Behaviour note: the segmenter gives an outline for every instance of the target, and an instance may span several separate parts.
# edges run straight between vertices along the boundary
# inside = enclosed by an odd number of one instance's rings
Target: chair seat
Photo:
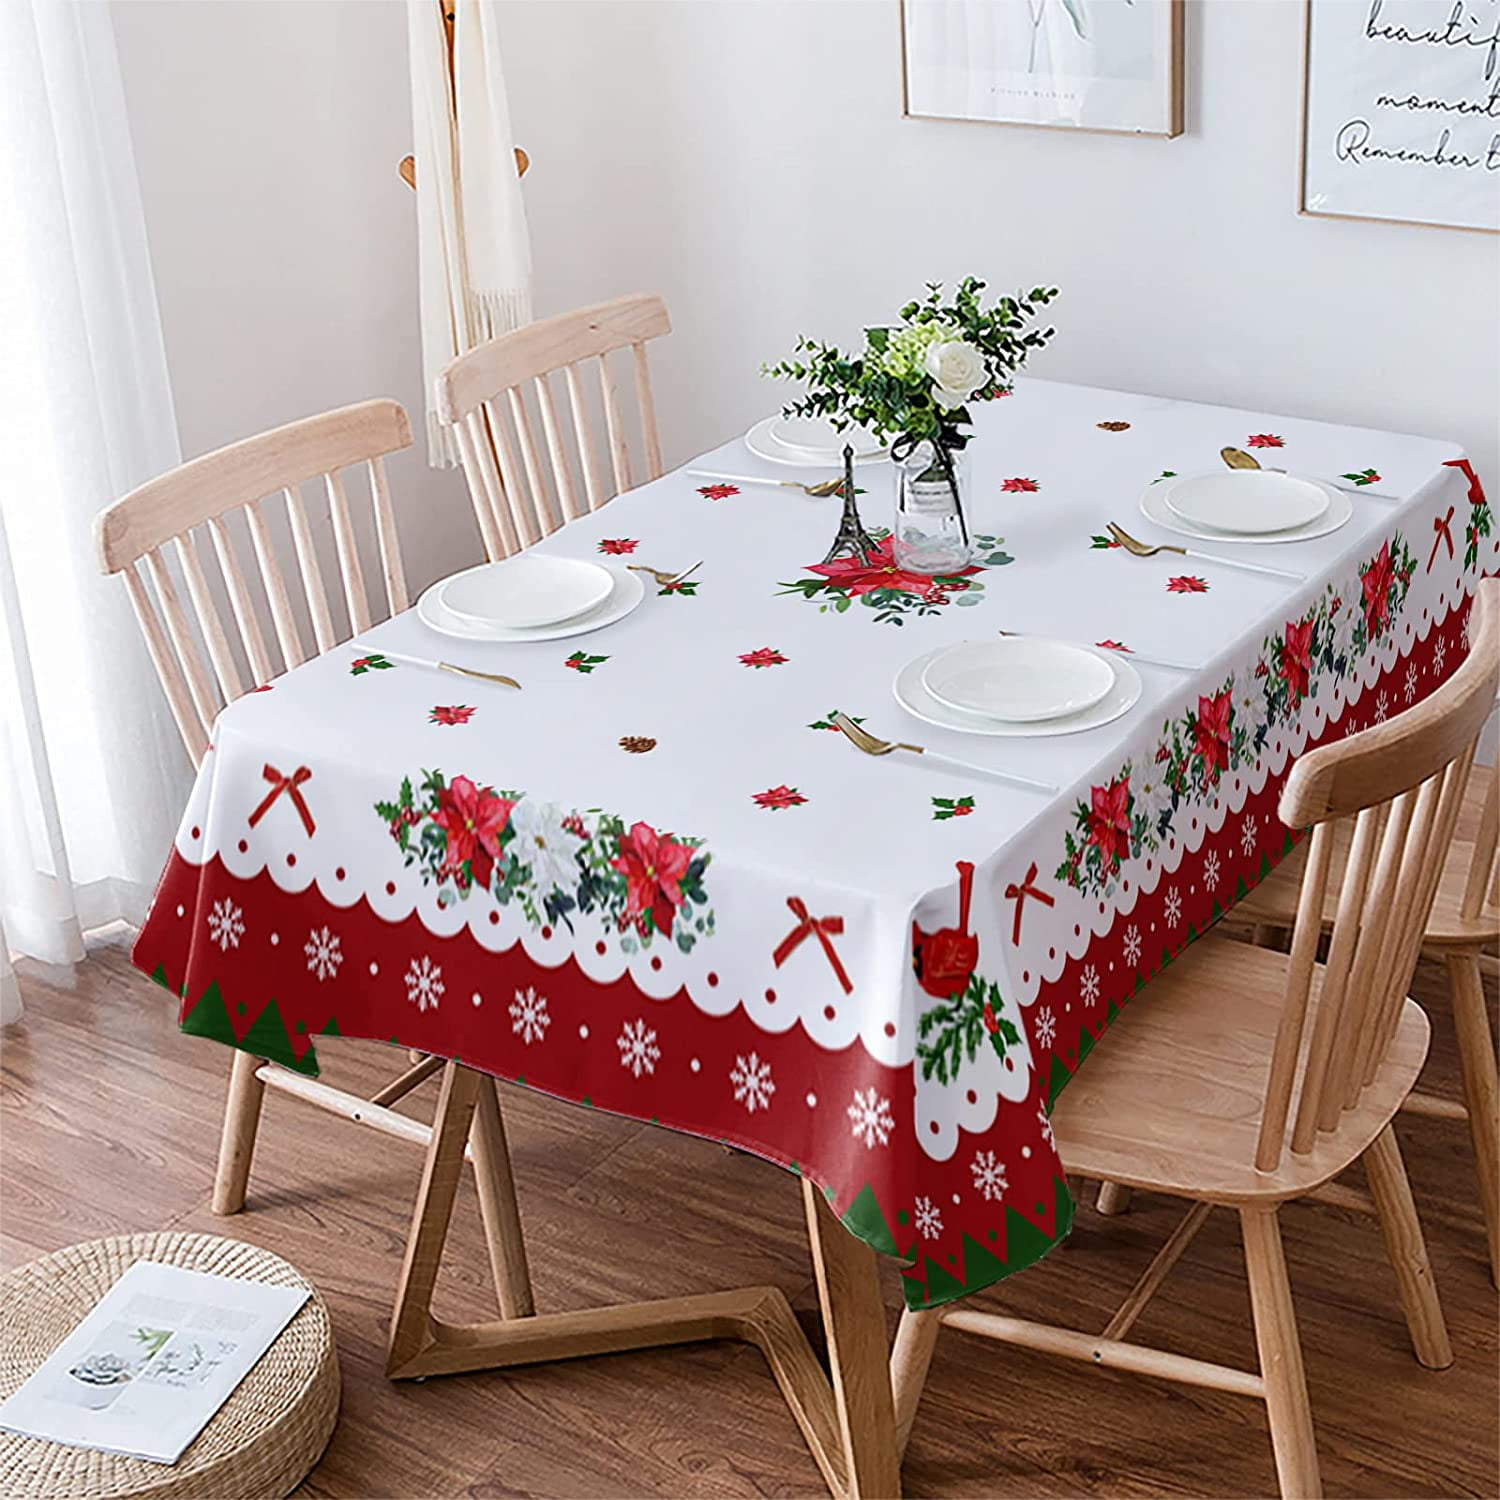
[[[1065,1169],[1080,1176],[1220,1203],[1275,1202],[1297,1197],[1336,1176],[1363,1153],[1397,1110],[1421,1071],[1430,1039],[1427,1016],[1408,998],[1383,1066],[1356,1106],[1304,1156],[1285,1150],[1275,1171],[1257,1172],[1255,1154],[1275,1035],[1284,1001],[1289,960],[1286,955],[1210,934],[1193,945],[1134,999],[1058,1100],[1050,1119]],[[1323,970],[1315,970],[1306,1035],[1315,1022]],[[1298,1094],[1294,1094],[1288,1119],[1295,1119]]]
[[[1485,795],[1484,776],[1476,774],[1469,778],[1454,840],[1442,869],[1439,887],[1424,938],[1424,945],[1433,948],[1472,948],[1500,941],[1500,907],[1490,904],[1472,919],[1461,916],[1462,901]],[[1232,919],[1288,929],[1293,924],[1310,843],[1305,840],[1264,881],[1233,908]],[[1347,823],[1336,826],[1334,849],[1325,893],[1323,918],[1325,925],[1331,925],[1337,908],[1353,832]]]

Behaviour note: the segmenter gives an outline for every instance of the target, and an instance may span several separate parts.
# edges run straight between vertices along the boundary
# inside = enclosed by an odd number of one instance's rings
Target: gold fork
[[[522,685],[513,678],[502,674],[488,673],[456,664],[399,653],[354,642],[351,647],[371,655],[380,655],[386,660],[404,665],[440,671],[471,678],[493,682],[520,690]]]
[[[702,566],[702,559],[687,568],[675,574],[638,564],[626,564],[627,570],[637,571],[650,575],[660,587],[666,588],[680,583]]]
[[[1289,571],[1172,544],[1149,545],[1132,536],[1112,521],[1106,528],[1123,549],[1138,557],[1148,558],[1164,552],[1193,558],[1202,561],[1298,582],[1305,581],[1304,574]]]
[[[833,724],[859,749],[870,756],[884,756],[898,750],[924,756],[931,763],[1000,780],[1024,789],[1054,795],[1059,789],[1054,785],[929,751],[917,744],[886,741],[875,736],[854,722],[840,710],[832,715]]]

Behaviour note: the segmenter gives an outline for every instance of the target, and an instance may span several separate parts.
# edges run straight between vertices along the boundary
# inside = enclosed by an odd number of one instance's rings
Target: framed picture
[[[1183,133],[1183,0],[902,0],[904,108],[906,116],[1167,136]]]
[[[1299,212],[1306,214],[1500,232],[1500,0],[1306,0]]]

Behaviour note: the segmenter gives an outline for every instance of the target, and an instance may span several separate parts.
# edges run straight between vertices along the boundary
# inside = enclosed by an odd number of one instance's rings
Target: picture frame
[[[1483,157],[1500,149],[1500,130],[1478,103],[1465,115],[1453,88],[1487,92],[1495,81],[1483,79],[1482,47],[1436,51],[1447,44],[1425,39],[1430,32],[1441,34],[1453,12],[1452,0],[1402,0],[1398,8],[1385,0],[1303,0],[1297,213],[1303,217],[1373,222],[1491,234],[1500,233],[1500,154],[1487,169]],[[1474,158],[1474,166],[1456,165],[1458,158]]]
[[[1184,134],[1184,0],[900,0],[903,116],[910,119],[947,120],[1170,138]]]

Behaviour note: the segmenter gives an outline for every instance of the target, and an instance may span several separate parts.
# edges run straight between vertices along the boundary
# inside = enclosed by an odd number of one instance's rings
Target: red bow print
[[[263,779],[272,784],[269,792],[248,819],[249,826],[254,827],[283,793],[288,795],[297,811],[309,837],[315,833],[315,823],[299,787],[311,777],[310,767],[300,766],[290,776],[286,776],[268,762],[263,768]]]
[[[1426,571],[1430,573],[1437,557],[1439,548],[1445,541],[1451,561],[1456,555],[1451,530],[1451,525],[1457,507],[1450,505],[1445,516],[1433,518],[1433,528],[1436,534]]]
[[[1485,504],[1485,493],[1481,482],[1470,461],[1466,458],[1445,461],[1444,466],[1458,468],[1470,482],[1468,496],[1470,504],[1476,506]]]
[[[1054,898],[1038,889],[1033,883],[1039,871],[1036,863],[1032,862],[1021,885],[1007,884],[1004,891],[1005,898],[1016,902],[1014,918],[1012,942],[1018,947],[1020,939],[1024,901],[1029,895],[1049,907],[1056,905]]]
[[[797,897],[790,897],[786,903],[798,920],[798,924],[783,940],[773,952],[773,962],[778,969],[809,935],[817,938],[846,994],[852,993],[852,984],[839,958],[831,940],[832,936],[843,934],[845,921],[839,916],[812,918],[804,901]]]

